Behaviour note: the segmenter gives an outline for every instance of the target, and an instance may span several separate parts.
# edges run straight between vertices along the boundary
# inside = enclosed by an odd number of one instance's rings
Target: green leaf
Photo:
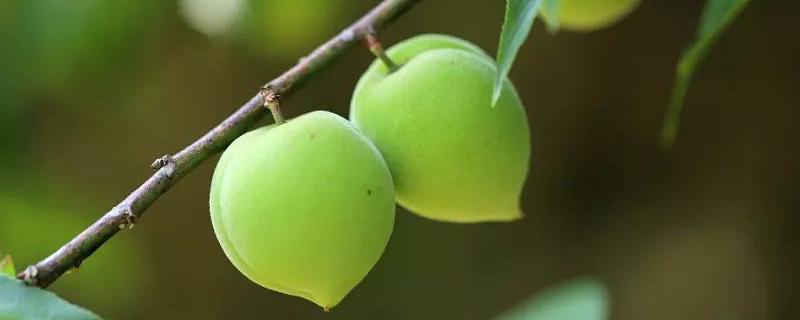
[[[0,275],[0,319],[34,319],[47,320],[52,319],[77,320],[100,319],[100,317],[91,312],[74,305],[60,298],[53,293],[36,287],[27,286],[21,281],[11,277]]]
[[[501,315],[497,320],[603,320],[608,318],[608,296],[605,288],[599,281],[591,278],[579,278],[544,291],[535,295],[514,308]]]
[[[669,103],[663,121],[660,142],[665,149],[672,146],[677,136],[681,112],[688,87],[695,69],[711,48],[716,40],[746,6],[749,0],[707,0],[697,33],[695,41],[689,48],[685,50],[676,68],[676,75]]]
[[[505,16],[505,20],[503,24],[498,47],[497,58],[497,68],[493,91],[492,101],[491,105],[494,106],[499,99],[502,89],[503,82],[508,74],[516,56],[520,48],[525,41],[533,24],[535,18],[541,1],[539,0],[507,0]]]
[[[11,277],[15,277],[16,273],[16,270],[12,259],[10,255],[5,255],[3,259],[1,260],[0,261],[0,275],[6,275]]]
[[[559,18],[558,14],[560,9],[560,0],[542,0],[542,10],[544,10],[543,15],[547,18],[542,20],[547,24],[547,30],[552,33],[554,33],[558,31],[560,27]]]

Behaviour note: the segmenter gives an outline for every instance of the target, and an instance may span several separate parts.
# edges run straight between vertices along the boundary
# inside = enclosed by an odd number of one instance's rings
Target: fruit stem
[[[268,107],[271,112],[273,117],[276,124],[277,125],[283,124],[285,121],[284,117],[283,117],[278,103],[277,101],[268,104]]]
[[[274,119],[276,125],[284,124],[285,120],[280,109],[280,102],[279,104],[280,95],[277,91],[273,90],[270,86],[264,86],[262,89],[262,94],[264,98],[264,102],[263,105],[269,109]]]
[[[387,56],[380,41],[378,39],[374,30],[370,30],[366,35],[366,42],[369,49],[377,58],[381,60],[384,65],[389,69],[389,74],[395,71],[400,68],[396,63]]]

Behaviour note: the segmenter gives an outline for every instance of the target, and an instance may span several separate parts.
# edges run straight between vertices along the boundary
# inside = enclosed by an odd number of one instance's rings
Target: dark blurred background
[[[339,319],[486,319],[499,314],[543,288],[577,276],[593,275],[605,281],[611,294],[613,319],[787,319],[799,317],[800,223],[800,136],[798,102],[800,98],[800,47],[797,36],[800,1],[753,1],[722,37],[699,70],[689,91],[677,145],[670,151],[660,150],[657,139],[677,60],[694,35],[703,0],[645,0],[628,18],[598,32],[549,34],[538,22],[510,74],[526,106],[532,129],[533,161],[522,201],[526,219],[513,223],[465,225],[432,222],[398,209],[394,234],[380,262],[335,310],[326,314],[310,302],[268,291],[248,281],[226,259],[215,240],[208,215],[208,186],[217,156],[203,164],[156,203],[132,232],[121,232],[74,273],[54,283],[53,291],[110,319],[242,318]],[[151,173],[148,165],[161,154],[177,152],[231,113],[263,84],[372,7],[377,1],[312,0],[218,1],[0,0],[0,251],[13,254],[19,269],[48,255],[122,199]],[[494,54],[505,7],[501,0],[459,1],[424,1],[381,34],[386,46],[419,33],[448,33],[474,42]],[[354,48],[283,103],[288,117],[322,108],[346,115],[353,86],[372,58],[366,48]]]

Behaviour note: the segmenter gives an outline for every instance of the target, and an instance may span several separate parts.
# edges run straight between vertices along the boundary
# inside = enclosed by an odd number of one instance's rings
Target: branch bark
[[[70,269],[76,268],[88,257],[120,230],[131,228],[142,215],[146,209],[183,177],[211,156],[221,151],[236,138],[247,130],[266,114],[265,102],[267,96],[285,96],[291,93],[294,85],[307,79],[309,75],[329,64],[347,48],[364,39],[369,32],[381,28],[411,7],[418,0],[384,0],[360,19],[316,49],[287,71],[271,81],[260,91],[234,113],[202,137],[173,156],[167,155],[157,160],[151,165],[156,172],[122,201],[90,226],[48,257],[19,273],[17,277],[33,285],[45,288]]]

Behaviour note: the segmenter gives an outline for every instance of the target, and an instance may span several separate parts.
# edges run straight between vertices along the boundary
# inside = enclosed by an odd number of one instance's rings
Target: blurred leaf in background
[[[264,1],[251,1],[252,12],[260,16],[251,17],[250,23],[256,23],[258,27],[252,29],[251,39],[257,39],[265,52],[271,57],[278,57],[292,60],[304,55],[318,44],[326,40],[349,22],[342,19],[349,1],[337,0],[268,0]]]
[[[12,255],[21,269],[49,255],[94,221],[101,207],[89,204],[82,194],[52,182],[57,180],[29,182],[4,180],[0,193],[0,245],[4,252]],[[118,236],[84,262],[78,271],[67,275],[49,287],[71,301],[81,304],[101,314],[117,314],[137,307],[137,301],[151,289],[152,278],[151,267],[145,250],[130,237]]]
[[[608,312],[608,300],[607,293],[602,283],[595,279],[589,278],[582,278],[572,280],[541,292],[535,295],[528,300],[498,318],[498,320],[603,320],[607,318]]]
[[[348,1],[338,0],[248,0],[223,1],[202,0],[181,0],[182,15],[192,27],[215,40],[230,40],[270,59],[278,59],[282,61],[290,61],[305,54],[347,24],[345,15],[348,11]]]
[[[100,319],[97,315],[63,300],[51,292],[34,287],[28,286],[16,279],[2,275],[0,275],[0,319],[8,320],[17,319],[64,320],[85,320]]]
[[[0,1],[0,84],[0,147],[17,149],[25,145],[15,133],[19,132],[24,124],[23,107],[33,105],[27,101],[38,99],[35,95],[56,96],[74,93],[87,79],[106,78],[124,68],[132,68],[141,55],[136,49],[158,26],[155,17],[165,11],[163,2],[155,0],[144,0],[131,2],[95,0],[65,1],[54,0],[32,1]]]
[[[146,31],[154,26],[150,25],[148,17],[157,14],[159,1],[154,0],[130,2],[93,0],[70,1],[48,0],[44,1],[17,1],[10,5],[15,14],[3,24],[9,24],[9,28],[4,31],[3,43],[8,44],[11,66],[16,79],[25,84],[36,78],[36,89],[51,89],[69,87],[70,81],[77,74],[103,75],[112,69],[127,65],[121,62],[137,57],[137,53],[131,49],[136,47],[136,43],[143,40]]]
[[[746,6],[749,0],[707,0],[700,21],[695,41],[689,48],[684,51],[676,68],[676,74],[670,99],[663,121],[660,142],[665,149],[672,146],[677,136],[681,113],[688,88],[695,70],[708,53],[713,45],[728,25],[732,23],[738,15]]]
[[[232,32],[232,28],[240,18],[245,5],[245,0],[231,0],[227,1],[207,0],[180,0],[180,11],[185,20],[196,30],[210,37],[221,37],[228,33]]]

